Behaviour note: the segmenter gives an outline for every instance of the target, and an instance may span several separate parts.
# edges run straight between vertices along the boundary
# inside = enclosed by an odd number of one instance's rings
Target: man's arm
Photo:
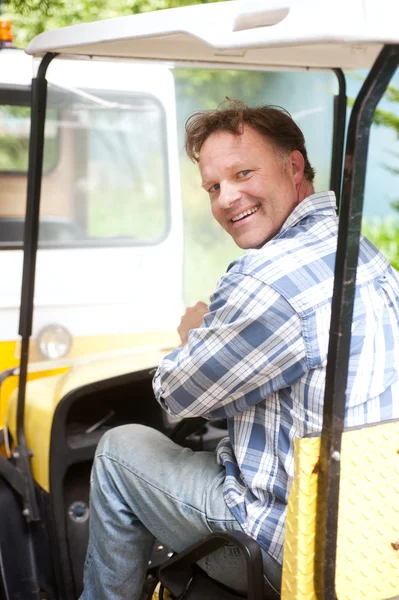
[[[271,288],[252,276],[228,272],[222,279],[211,300],[209,311],[204,317],[202,326],[189,330],[187,343],[164,358],[154,378],[154,390],[158,400],[171,414],[183,417],[205,416],[211,418],[230,417],[255,405],[277,390],[287,387],[299,379],[308,369],[300,319],[287,301]]]

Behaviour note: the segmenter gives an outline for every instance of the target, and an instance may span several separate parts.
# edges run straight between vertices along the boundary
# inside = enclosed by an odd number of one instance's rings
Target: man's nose
[[[241,193],[238,188],[238,187],[235,183],[225,182],[220,183],[220,188],[219,199],[218,197],[220,207],[224,209],[228,209],[232,204],[241,198]]]

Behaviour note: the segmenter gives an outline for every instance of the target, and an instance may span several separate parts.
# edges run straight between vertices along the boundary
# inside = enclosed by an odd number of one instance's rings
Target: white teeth
[[[248,210],[242,213],[241,213],[233,218],[232,219],[233,222],[235,222],[243,218],[256,212],[259,208],[260,207],[256,207],[252,209],[250,209]]]

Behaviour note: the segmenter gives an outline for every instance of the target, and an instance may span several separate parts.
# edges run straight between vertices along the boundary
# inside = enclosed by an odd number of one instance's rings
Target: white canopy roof
[[[89,57],[111,57],[162,60],[174,63],[206,63],[210,65],[239,66],[247,68],[280,67],[301,67],[357,69],[371,66],[384,43],[399,44],[399,0],[238,0],[228,2],[212,3],[152,12],[68,27],[38,35],[29,45],[26,52],[35,56],[43,56],[47,51]]]

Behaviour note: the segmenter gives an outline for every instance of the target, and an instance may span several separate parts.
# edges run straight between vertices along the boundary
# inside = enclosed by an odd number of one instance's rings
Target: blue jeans
[[[129,425],[112,429],[104,435],[98,446],[91,475],[91,499],[90,534],[84,574],[84,590],[80,600],[139,600],[155,538],[178,553],[213,532],[240,530],[240,526],[225,504],[222,490],[225,474],[224,468],[217,464],[215,454],[211,452],[196,452],[178,445],[156,430],[140,425]],[[215,579],[240,591],[245,591],[245,562],[237,548],[227,546],[198,563]],[[265,573],[272,584],[279,589],[281,578],[281,566],[267,554],[263,552]]]

